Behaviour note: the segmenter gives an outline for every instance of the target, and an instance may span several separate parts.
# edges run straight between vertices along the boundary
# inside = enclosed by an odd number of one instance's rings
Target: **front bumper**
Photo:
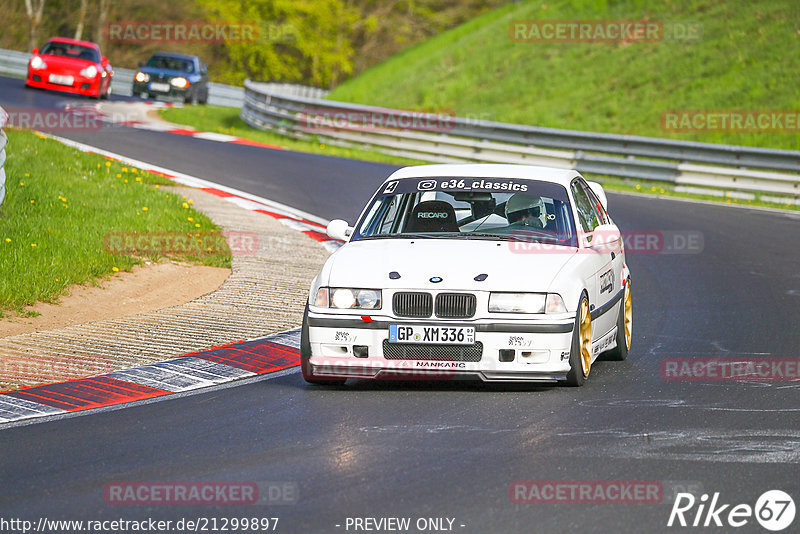
[[[184,88],[177,88],[167,83],[169,82],[158,82],[161,83],[166,83],[170,86],[167,92],[153,90],[150,86],[151,82],[138,82],[134,80],[132,88],[132,93],[136,96],[141,96],[143,95],[150,98],[158,98],[173,101],[184,101],[190,96],[194,86],[190,85]]]
[[[443,321],[398,319],[371,315],[369,323],[357,315],[328,314],[309,312],[308,322],[311,353],[309,364],[315,377],[326,378],[409,379],[479,379],[485,381],[521,381],[554,382],[564,380],[569,369],[569,357],[574,319],[562,317],[499,323],[493,320]],[[463,361],[460,356],[453,356],[453,346],[440,350],[442,345],[427,345],[436,356],[427,356],[423,359],[395,359],[398,351],[388,345],[389,324],[436,326],[475,326],[475,346],[468,346],[473,356],[477,350],[480,355],[479,361]],[[385,352],[386,347],[395,353],[393,359],[387,359]],[[365,347],[369,354],[364,357]]]
[[[45,70],[29,71],[26,80],[26,85],[33,87],[87,96],[99,96],[101,84],[103,79],[100,75],[93,78],[84,77],[78,74],[70,73],[65,74],[73,77],[73,81],[72,85],[67,85],[52,83],[48,82],[51,72]]]

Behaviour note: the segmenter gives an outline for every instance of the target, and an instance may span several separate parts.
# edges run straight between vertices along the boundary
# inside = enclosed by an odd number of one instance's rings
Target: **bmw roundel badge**
[[[439,283],[443,281],[443,278],[442,278],[438,276],[435,276],[430,278],[430,282],[435,283]]]

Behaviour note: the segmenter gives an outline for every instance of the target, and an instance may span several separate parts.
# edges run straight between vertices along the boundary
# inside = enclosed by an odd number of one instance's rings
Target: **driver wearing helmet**
[[[506,201],[505,212],[509,225],[526,226],[538,229],[544,229],[546,222],[546,210],[542,198],[521,193],[515,193]]]

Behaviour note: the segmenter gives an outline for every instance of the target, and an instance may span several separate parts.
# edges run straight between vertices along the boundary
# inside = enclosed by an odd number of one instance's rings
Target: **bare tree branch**
[[[38,39],[38,31],[41,21],[45,3],[45,0],[25,0],[25,7],[29,22],[29,38],[28,49],[31,50],[35,47]]]

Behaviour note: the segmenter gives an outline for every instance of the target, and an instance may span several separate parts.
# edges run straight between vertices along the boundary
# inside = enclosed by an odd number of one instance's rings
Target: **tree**
[[[29,20],[29,33],[28,50],[31,50],[37,46],[38,36],[38,30],[41,22],[45,4],[45,0],[25,0],[25,7],[27,16]]]
[[[358,9],[347,6],[344,0],[254,0],[248,3],[237,0],[199,0],[216,20],[234,23],[245,21],[259,24],[261,29],[256,43],[231,41],[222,45],[223,61],[218,61],[213,70],[216,78],[228,83],[241,83],[246,77],[261,81],[274,81],[297,82],[324,87],[335,85],[352,72],[352,59],[354,55],[350,36],[359,16]]]
[[[95,28],[94,38],[94,42],[98,44],[102,50],[104,49],[107,24],[110,6],[110,0],[99,0],[98,10],[97,25]]]
[[[85,19],[88,7],[88,0],[80,0],[80,6],[77,24],[74,36],[75,40],[81,40],[84,28]]]

